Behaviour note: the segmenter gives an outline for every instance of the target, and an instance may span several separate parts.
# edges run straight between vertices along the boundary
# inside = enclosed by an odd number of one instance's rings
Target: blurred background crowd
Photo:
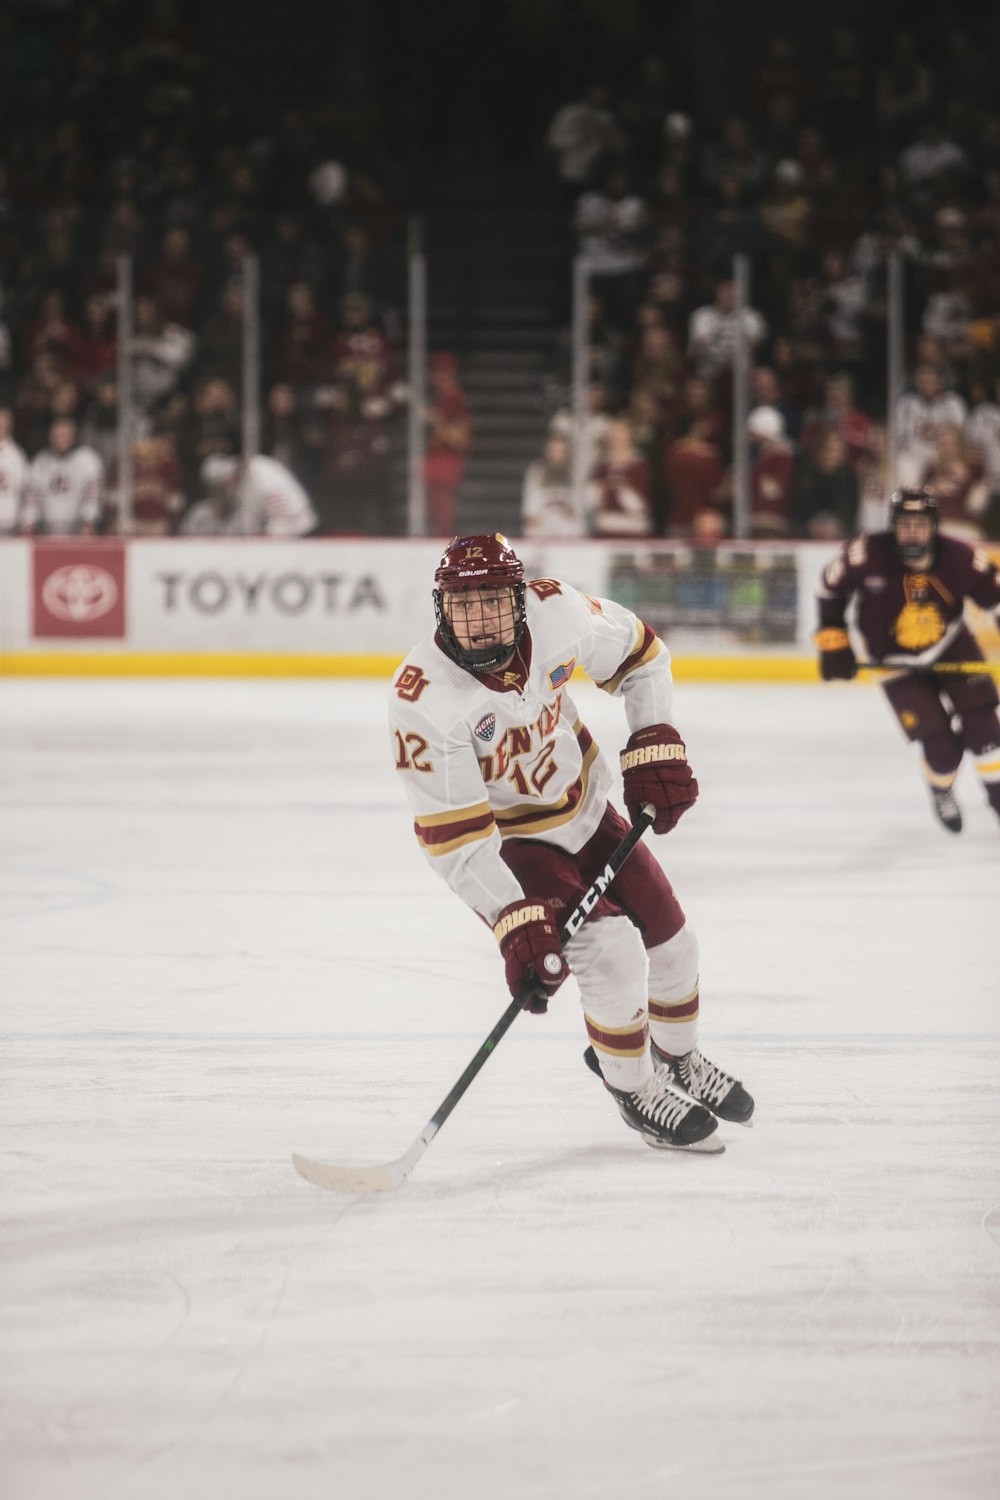
[[[967,538],[1000,534],[1000,12],[965,3],[920,19],[901,5],[729,8],[715,0],[665,7],[632,0],[539,0],[473,16],[451,0],[432,7],[298,0],[254,11],[220,0],[9,0],[0,10],[0,532],[114,532],[119,526],[117,305],[121,256],[134,266],[132,530],[140,534],[395,534],[407,529],[407,246],[419,222],[432,290],[423,469],[430,532],[493,528],[537,536],[667,537],[709,542],[732,532],[733,351],[738,319],[750,351],[750,516],[753,536],[834,538],[879,523],[891,481],[929,485],[948,526]],[[572,262],[582,253],[590,262],[586,486],[575,486],[570,390]],[[246,255],[258,257],[262,420],[257,454],[241,452]],[[906,390],[887,411],[887,252],[903,258]],[[734,257],[749,264],[749,307],[734,308]]]

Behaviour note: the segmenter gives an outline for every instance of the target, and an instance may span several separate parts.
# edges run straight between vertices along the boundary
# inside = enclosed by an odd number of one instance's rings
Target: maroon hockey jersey
[[[820,628],[844,626],[849,602],[857,600],[856,624],[872,660],[904,664],[952,659],[983,659],[981,650],[963,622],[963,605],[967,598],[1000,619],[1000,571],[985,550],[949,537],[937,537],[931,566],[923,572],[906,567],[900,558],[892,532],[881,532],[848,540],[821,574],[818,591]]]

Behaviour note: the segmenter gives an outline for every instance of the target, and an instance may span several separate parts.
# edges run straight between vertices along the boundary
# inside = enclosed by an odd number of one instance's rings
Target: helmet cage
[[[522,563],[500,534],[457,537],[449,544],[435,573],[434,606],[440,641],[447,654],[465,670],[493,672],[507,663],[517,649],[526,625],[524,569]],[[498,591],[504,589],[510,590],[514,638],[477,650],[463,646],[459,643],[445,607],[445,595],[459,592]]]

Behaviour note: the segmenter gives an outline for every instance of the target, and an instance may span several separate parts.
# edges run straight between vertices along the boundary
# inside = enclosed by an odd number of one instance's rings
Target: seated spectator
[[[471,429],[469,403],[458,377],[458,361],[454,355],[443,350],[431,354],[428,364],[430,390],[426,416],[426,439],[424,471],[430,534],[449,538],[454,534],[456,496],[464,471],[470,444]]]
[[[17,387],[14,405],[16,430],[27,453],[34,456],[44,445],[51,421],[52,404],[57,391],[64,382],[57,359],[50,352],[39,352],[34,357],[26,375]]]
[[[140,438],[133,445],[131,454],[132,482],[130,534],[138,536],[167,536],[175,533],[184,507],[182,468],[171,436],[166,433],[155,433]],[[117,475],[115,475],[114,499],[121,529],[121,499],[117,492]]]
[[[797,444],[803,427],[803,413],[797,403],[786,397],[783,383],[772,365],[753,365],[750,372],[750,382],[749,403],[751,408],[757,406],[772,406],[779,410],[784,422],[786,435]]]
[[[624,328],[630,321],[642,292],[642,274],[648,255],[648,216],[644,200],[633,191],[624,172],[611,172],[599,188],[585,192],[577,203],[574,220],[580,251],[590,261],[592,282],[612,321]]]
[[[81,349],[77,367],[79,379],[87,395],[93,395],[101,380],[110,372],[113,376],[117,369],[118,353],[117,320],[115,309],[110,298],[95,292],[84,301]]]
[[[131,364],[134,397],[138,406],[147,413],[175,392],[195,353],[196,339],[190,330],[164,320],[155,301],[150,296],[138,296],[134,304],[134,329],[131,347]]]
[[[522,534],[527,537],[582,537],[588,534],[588,508],[585,494],[578,500],[574,495],[571,447],[566,437],[550,434],[545,441],[542,457],[529,464],[524,477],[521,506]]]
[[[13,439],[13,411],[8,407],[0,407],[0,535],[13,535],[21,529],[24,487],[28,469],[28,459],[23,449]]]
[[[228,505],[234,506],[242,521],[239,534],[275,537],[296,537],[308,535],[315,529],[317,519],[308,496],[295,477],[276,460],[262,455],[254,455],[248,459],[217,455],[204,460],[201,475],[202,484],[210,496],[222,497],[216,510],[228,514]],[[211,500],[193,508],[198,515],[187,517],[181,528],[186,534],[211,534],[200,528],[210,523]]]
[[[206,458],[215,455],[231,455],[239,450],[241,443],[241,430],[238,399],[233,385],[224,380],[212,378],[199,384],[190,399],[185,394],[174,398],[157,413],[158,426],[172,433],[184,472],[184,489],[187,496],[198,492],[201,469]]]
[[[575,414],[569,406],[563,406],[554,412],[549,423],[549,433],[564,437],[572,447],[578,440],[582,442],[584,472],[589,472],[604,441],[610,419],[608,409],[608,389],[600,382],[591,380],[586,389],[586,409],[583,420],[583,431],[581,435],[577,435]]]
[[[27,534],[66,535],[93,535],[101,528],[105,510],[105,475],[102,461],[92,449],[79,445],[76,422],[68,418],[59,418],[50,425],[48,445],[37,454],[30,464],[25,482],[21,530]]]
[[[33,363],[38,355],[46,354],[52,358],[63,379],[74,379],[81,367],[83,359],[84,335],[79,326],[68,318],[63,294],[57,290],[50,290],[42,298],[37,317],[26,329],[23,338],[23,356],[27,364]]]
[[[152,260],[144,263],[140,271],[140,286],[156,303],[166,324],[175,324],[187,329],[195,328],[200,320],[200,296],[204,279],[204,266],[192,253],[190,231],[181,225],[172,225],[162,236],[158,252]]]
[[[244,322],[244,289],[239,283],[229,282],[223,288],[214,307],[210,309],[208,318],[201,333],[198,360],[198,373],[202,380],[209,378],[223,380],[238,388],[242,379],[245,337]]]
[[[710,383],[732,368],[737,339],[741,325],[750,358],[767,333],[767,326],[763,317],[755,308],[748,306],[737,312],[735,304],[735,284],[729,276],[716,281],[713,302],[696,308],[689,318],[687,356],[695,373]]]
[[[110,474],[116,465],[118,453],[118,415],[117,380],[113,370],[101,376],[94,393],[85,404],[81,418],[79,431],[81,442],[99,454],[106,473]],[[148,418],[138,417],[135,424],[139,430],[138,436],[144,436],[148,425]]]
[[[327,419],[322,486],[317,496],[321,533],[391,534],[393,527],[393,498],[390,482],[390,421],[402,408],[406,391],[400,380],[398,357],[368,298],[352,295],[342,300],[340,325],[330,352],[328,381],[317,390],[316,402]]]
[[[849,266],[845,256],[840,250],[828,250],[823,254],[821,265],[820,305],[828,349],[835,361],[856,363],[862,357],[867,309],[864,281],[860,274]]]
[[[933,454],[925,466],[918,482],[936,496],[939,504],[941,529],[946,533],[971,542],[982,539],[982,522],[990,499],[990,491],[980,461],[969,454],[962,426],[945,422],[936,427]]]
[[[750,530],[752,538],[763,539],[790,535],[792,527],[792,485],[794,470],[794,450],[786,438],[783,419],[774,407],[756,407],[748,414],[747,427],[751,451],[750,490]]]
[[[701,174],[703,187],[714,197],[718,194],[722,178],[728,176],[736,179],[749,199],[755,199],[762,190],[766,172],[766,158],[753,139],[748,123],[742,116],[732,115],[724,121],[722,141],[707,144],[702,153]]]
[[[939,365],[923,360],[915,367],[913,388],[900,395],[896,410],[896,479],[900,487],[917,487],[922,481],[922,475],[935,456],[937,431],[944,423],[963,428],[967,411],[965,400],[956,392],[946,390]]]
[[[667,495],[666,534],[673,538],[692,538],[704,536],[707,524],[719,537],[724,534],[724,522],[715,523],[727,503],[724,490],[725,471],[721,449],[714,432],[715,424],[711,413],[705,412],[691,419],[686,431],[667,446],[664,460]]]
[[[889,436],[885,423],[872,421],[869,426],[866,450],[857,465],[859,496],[857,530],[871,533],[889,528],[890,496],[895,486],[891,470]]]
[[[800,455],[794,478],[793,517],[795,534],[817,540],[835,540],[852,535],[856,527],[859,496],[858,474],[849,460],[845,442],[836,430],[828,429],[819,438],[812,450]]]
[[[844,443],[848,461],[857,468],[867,452],[870,423],[869,417],[854,405],[853,379],[846,372],[839,371],[828,376],[824,383],[824,400],[822,406],[806,413],[798,445],[806,455],[813,455],[828,432],[835,431]]]
[[[805,187],[803,170],[797,161],[787,158],[777,162],[773,172],[770,190],[760,202],[759,213],[761,226],[773,249],[802,253],[809,246],[812,209],[812,200]]]
[[[329,380],[333,330],[328,320],[317,304],[315,293],[311,285],[303,280],[296,280],[287,286],[283,321],[277,331],[273,363],[274,373],[281,382],[299,389],[315,387]]]
[[[596,536],[608,538],[633,538],[652,535],[653,509],[648,467],[636,450],[627,418],[617,417],[609,420],[604,443],[604,450],[591,472],[593,495],[592,531]]]
[[[977,402],[968,413],[965,425],[965,434],[970,460],[977,462],[982,466],[985,479],[992,493],[1000,494],[1000,373],[995,373],[992,380],[991,396]]]

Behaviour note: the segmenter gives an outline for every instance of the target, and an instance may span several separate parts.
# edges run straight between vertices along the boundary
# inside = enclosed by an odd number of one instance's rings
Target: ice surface
[[[347,1163],[388,1161],[410,1145],[507,1004],[492,938],[423,863],[388,759],[383,682],[0,681],[0,859],[3,1188],[2,1474],[4,1500],[655,1500],[681,1494],[708,1500],[995,1500],[1000,1493],[1000,831],[969,768],[958,781],[967,831],[954,839],[934,825],[914,761],[874,686],[678,685],[677,711],[703,791],[697,809],[657,848],[701,939],[704,1050],[746,1080],[759,1101],[754,1130],[722,1126],[729,1149],[718,1159],[651,1152],[629,1132],[580,1059],[585,1041],[572,983],[545,1017],[519,1019],[399,1193],[363,1200],[321,1193],[293,1173],[291,1151]],[[621,706],[582,688],[583,717],[610,751],[624,742]]]

